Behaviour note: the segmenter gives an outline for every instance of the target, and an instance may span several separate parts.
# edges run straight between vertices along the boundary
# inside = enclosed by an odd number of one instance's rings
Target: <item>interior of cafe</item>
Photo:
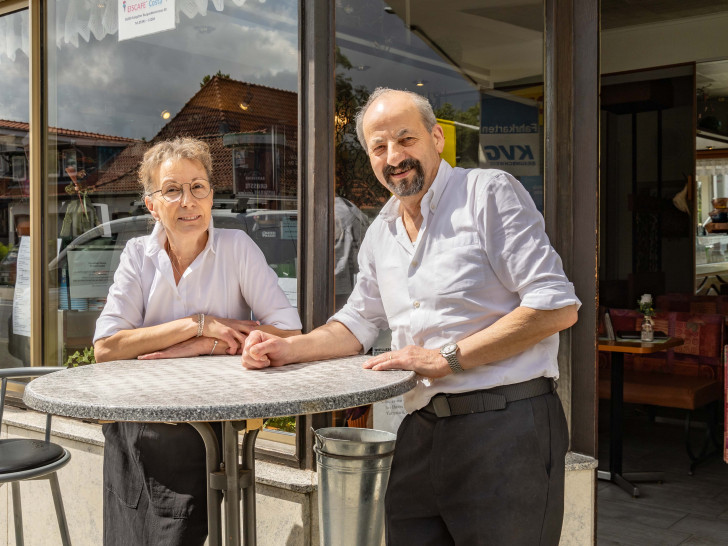
[[[624,471],[645,472],[626,487],[600,480],[597,494],[598,544],[723,544],[728,529],[719,516],[728,510],[728,467],[724,462],[726,319],[728,315],[728,223],[726,175],[728,167],[728,40],[720,29],[728,20],[728,6],[718,2],[682,3],[666,0],[646,3],[601,2],[602,48],[601,52],[599,266],[600,337],[605,335],[604,312],[616,337],[640,330],[648,315],[656,337],[681,338],[681,346],[651,354],[624,354],[622,428],[624,433],[621,457]],[[610,432],[615,416],[610,407],[613,353],[599,351],[599,469],[605,470],[614,454]],[[641,305],[644,293],[652,295],[650,306]],[[639,487],[639,498],[629,495]]]

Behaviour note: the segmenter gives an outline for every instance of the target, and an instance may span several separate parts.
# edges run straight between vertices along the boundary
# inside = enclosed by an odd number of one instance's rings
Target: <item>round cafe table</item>
[[[361,368],[368,357],[358,356],[248,371],[242,367],[239,355],[179,359],[114,361],[65,370],[38,378],[26,386],[23,400],[30,407],[43,412],[70,417],[115,421],[189,423],[200,433],[206,445],[208,482],[208,538],[210,546],[221,546],[222,517],[220,507],[221,494],[225,512],[225,544],[237,546],[241,543],[240,503],[242,490],[243,545],[252,546],[256,543],[254,444],[264,418],[308,414],[337,410],[367,404],[397,396],[413,388],[416,381],[414,372],[402,371],[377,372]],[[211,422],[223,422],[222,453],[221,454]],[[238,432],[243,432],[241,461],[238,444]]]

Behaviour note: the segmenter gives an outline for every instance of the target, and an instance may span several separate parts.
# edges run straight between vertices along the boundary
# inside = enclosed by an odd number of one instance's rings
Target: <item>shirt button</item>
[[[413,305],[415,308],[419,308],[420,307],[420,303],[419,301],[415,301],[413,304]]]
[[[436,207],[434,203],[430,205],[430,207],[431,211],[435,211]]]
[[[413,262],[412,260],[411,267],[417,267],[418,265],[418,261],[414,260]]]

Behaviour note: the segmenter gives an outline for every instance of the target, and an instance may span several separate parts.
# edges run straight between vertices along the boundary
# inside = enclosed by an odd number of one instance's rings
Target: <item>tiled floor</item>
[[[685,452],[683,427],[675,421],[651,423],[640,407],[626,405],[625,411],[624,471],[664,470],[666,474],[664,483],[638,483],[642,496],[633,498],[615,485],[607,482],[598,482],[597,503],[597,546],[628,545],[642,546],[655,545],[728,545],[728,466],[718,456],[698,467],[693,477],[688,475],[689,461]],[[600,408],[600,467],[606,468],[608,459],[608,409],[603,404]]]

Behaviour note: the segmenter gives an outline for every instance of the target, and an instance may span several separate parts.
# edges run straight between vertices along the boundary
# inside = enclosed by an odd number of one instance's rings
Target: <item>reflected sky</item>
[[[147,140],[153,138],[198,90],[204,77],[220,71],[233,79],[293,91],[298,89],[298,2],[291,0],[208,0],[178,0],[177,29],[119,42],[114,4],[81,0],[49,0],[50,42],[58,45],[49,49],[49,124],[56,127]],[[517,52],[522,63],[509,62],[511,70],[498,72],[512,77],[540,77],[542,62],[539,32],[468,14],[454,5],[400,0],[336,0],[336,44],[354,67],[344,72],[354,85],[372,90],[379,85],[415,90],[428,97],[436,108],[447,102],[462,110],[478,104],[480,87],[492,86],[487,65],[497,66],[499,59],[508,57],[504,48],[487,49],[495,28],[508,32],[519,47],[509,43],[510,56]],[[12,61],[0,50],[0,119],[28,121],[28,58],[21,50]],[[473,64],[473,47],[482,48],[483,63]],[[421,11],[435,4],[442,22]],[[460,33],[458,23],[466,14],[471,26]],[[167,121],[161,117],[163,110],[172,113]],[[408,29],[405,4],[411,16]],[[472,34],[482,26],[484,32]]]
[[[68,14],[76,0],[54,2],[56,26],[48,40],[61,45],[49,51],[49,125],[57,127],[110,135],[150,140],[167,121],[160,115],[165,109],[174,116],[199,89],[204,77],[220,71],[233,79],[293,91],[297,90],[298,39],[297,4],[294,0],[249,0],[240,7],[228,0],[218,12],[210,1],[205,15],[199,13],[192,18],[180,13],[176,29],[120,42],[115,31],[99,40],[91,33],[87,43],[81,34],[77,47],[64,41],[65,23],[75,15],[84,20],[84,14]],[[7,56],[0,56],[0,76],[5,83],[0,92],[0,119],[28,121],[28,58],[20,52],[12,63]]]

